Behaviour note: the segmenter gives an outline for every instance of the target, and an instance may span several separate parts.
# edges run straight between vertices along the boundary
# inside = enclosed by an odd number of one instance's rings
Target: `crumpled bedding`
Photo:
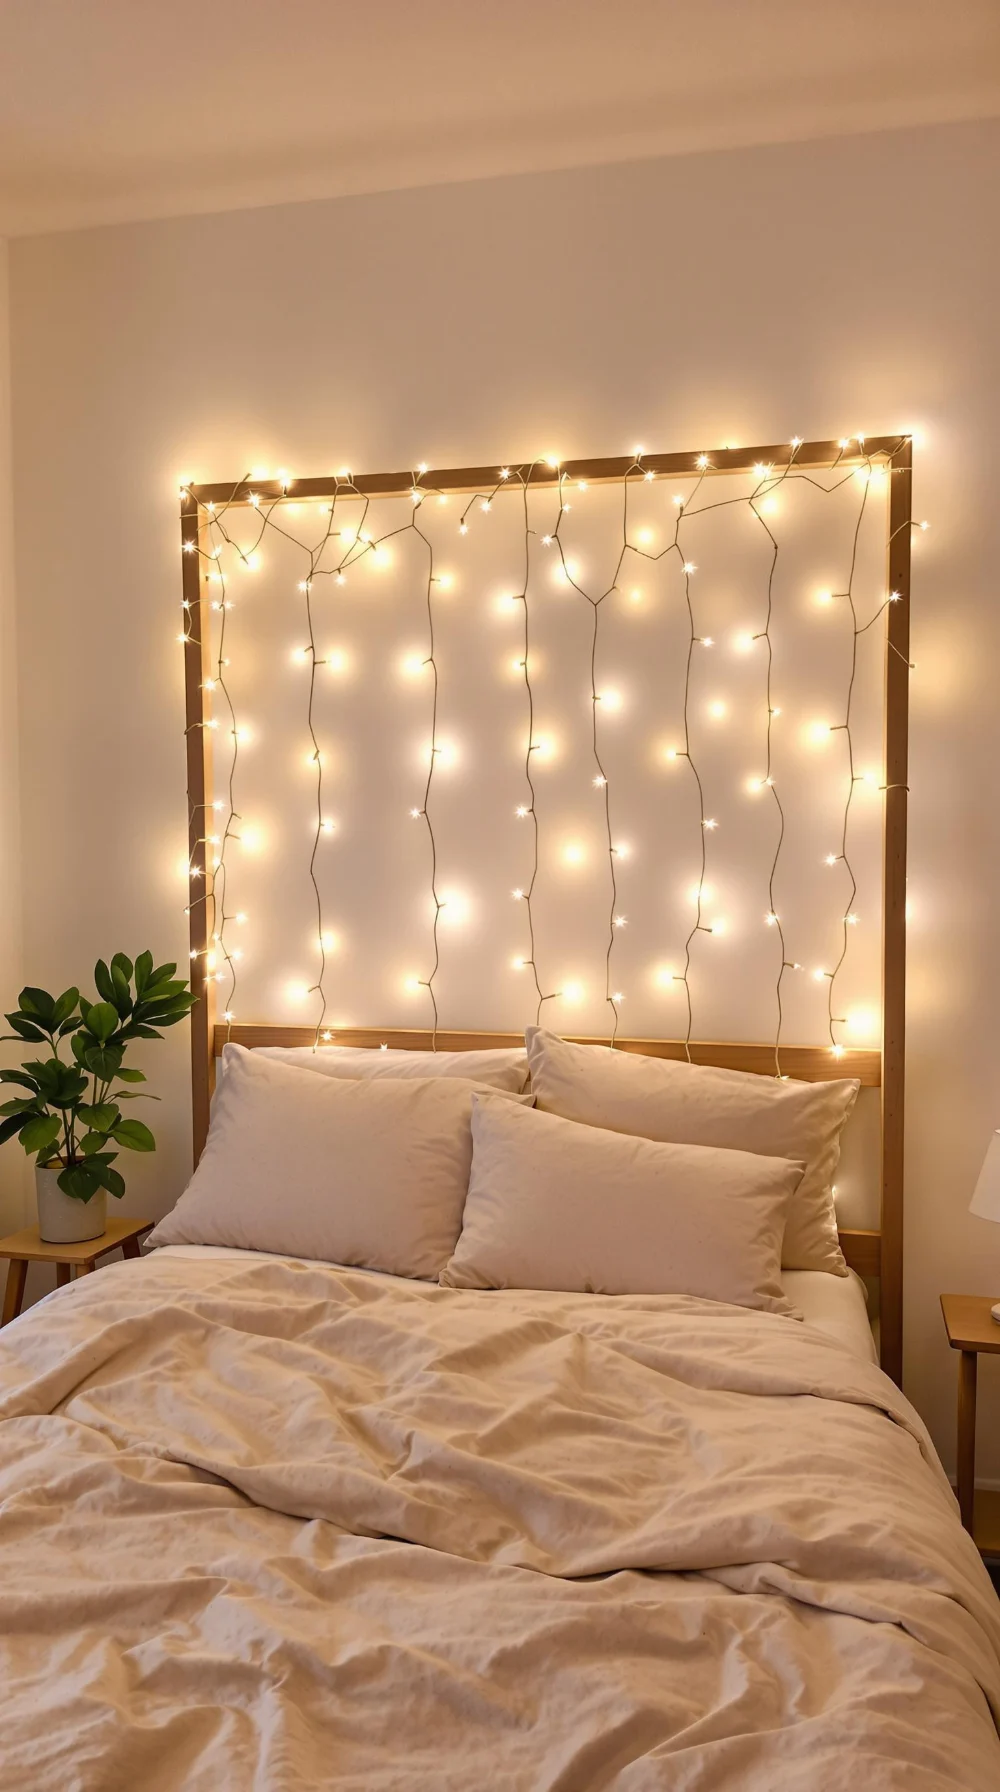
[[[805,1324],[695,1299],[460,1291],[298,1262],[152,1259],[104,1268],[45,1301],[0,1333],[0,1785],[28,1792],[276,1792],[313,1786],[404,1792],[566,1792],[612,1786],[626,1792],[885,1792],[996,1792],[1000,1784],[1000,1608],[919,1417],[883,1374]]]

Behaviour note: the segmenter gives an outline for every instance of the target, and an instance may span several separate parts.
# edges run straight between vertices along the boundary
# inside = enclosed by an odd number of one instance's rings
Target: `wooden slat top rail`
[[[834,1058],[829,1048],[814,1046],[783,1046],[780,1052],[782,1073],[799,1080],[815,1082],[857,1077],[863,1086],[877,1087],[881,1079],[881,1060],[878,1050],[846,1050],[841,1058]],[[776,1051],[773,1044],[691,1041],[692,1063],[774,1076]],[[218,1057],[227,1041],[249,1047],[308,1047],[315,1042],[315,1029],[308,1027],[218,1023],[214,1030],[214,1055]],[[358,1028],[354,1029],[324,1029],[324,1043],[375,1050],[383,1044],[393,1049],[431,1050],[435,1036],[428,1030]],[[437,1030],[436,1047],[444,1052],[516,1047],[524,1042],[522,1032],[453,1031]],[[679,1061],[686,1057],[684,1041],[634,1038],[618,1038],[615,1049]],[[566,1035],[575,1044],[608,1044],[607,1038]]]
[[[893,459],[907,439],[901,436],[866,437],[861,447],[854,438],[844,451],[838,441],[803,442],[795,449],[788,443],[707,451],[709,464],[700,468],[698,453],[659,453],[567,460],[554,469],[545,459],[509,463],[512,487],[522,479],[533,486],[556,485],[561,478],[597,483],[620,480],[633,471],[637,481],[644,472],[679,477],[748,472],[761,463],[779,473],[794,460],[795,468],[828,470],[876,458]],[[181,508],[212,504],[222,506],[247,503],[252,493],[267,501],[285,498],[295,501],[333,497],[384,498],[407,495],[415,489],[436,493],[459,494],[493,489],[499,481],[498,465],[471,468],[418,470],[366,475],[325,475],[290,479],[287,487],[277,479],[251,479],[189,486]]]

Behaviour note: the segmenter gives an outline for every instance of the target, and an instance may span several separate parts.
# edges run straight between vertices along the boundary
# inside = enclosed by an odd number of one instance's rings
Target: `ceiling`
[[[1000,115],[1000,0],[647,0],[352,0],[26,0],[0,0],[0,235],[14,235],[712,148]]]

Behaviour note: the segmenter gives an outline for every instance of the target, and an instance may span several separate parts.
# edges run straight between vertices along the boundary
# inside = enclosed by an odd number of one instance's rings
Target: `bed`
[[[259,1254],[177,1248],[88,1277],[21,1317],[0,1340],[3,1440],[0,1474],[0,1634],[3,1783],[41,1788],[468,1787],[898,1788],[988,1792],[1000,1775],[1000,1609],[919,1418],[874,1362],[857,1282],[799,1275],[794,1288],[807,1322],[692,1299],[466,1291]]]

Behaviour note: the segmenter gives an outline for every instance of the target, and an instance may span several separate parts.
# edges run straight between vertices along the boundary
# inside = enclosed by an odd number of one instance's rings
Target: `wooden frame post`
[[[207,1137],[210,1101],[215,1069],[213,1038],[215,1018],[214,987],[208,964],[213,902],[207,850],[208,819],[211,814],[211,766],[206,720],[205,678],[209,675],[210,634],[208,601],[201,549],[201,511],[194,495],[182,493],[181,518],[185,676],[185,723],[188,805],[188,887],[190,958],[190,984],[197,999],[191,1015],[193,1156],[196,1165]]]
[[[903,1189],[904,1161],[906,910],[906,873],[908,790],[908,708],[912,502],[912,442],[906,437],[890,460],[888,571],[889,592],[898,594],[888,607],[884,673],[884,753],[885,803],[883,827],[882,939],[883,947],[881,1120],[882,1132],[882,1271],[880,1289],[881,1364],[899,1385],[903,1378]]]

